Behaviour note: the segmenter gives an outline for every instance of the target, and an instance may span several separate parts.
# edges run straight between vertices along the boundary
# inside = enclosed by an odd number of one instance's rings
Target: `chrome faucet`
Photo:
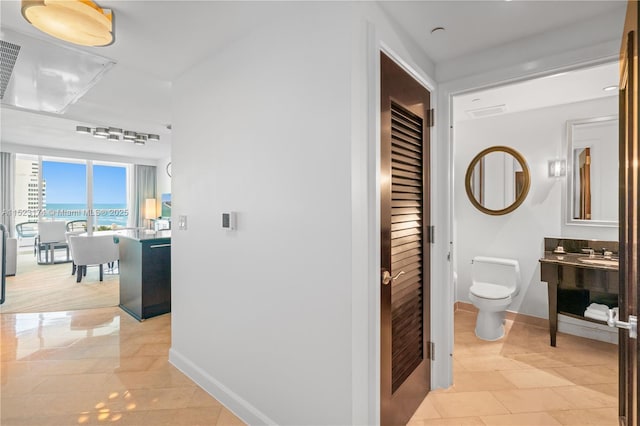
[[[584,248],[580,250],[584,253],[590,254],[589,255],[589,257],[594,257],[595,253],[594,249],[592,248]]]

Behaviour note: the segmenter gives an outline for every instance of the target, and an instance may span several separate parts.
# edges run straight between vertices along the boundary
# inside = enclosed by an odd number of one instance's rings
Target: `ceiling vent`
[[[486,107],[470,110],[465,111],[470,118],[482,118],[501,114],[506,113],[507,109],[505,104],[501,104],[503,105],[498,105],[494,106]]]
[[[4,98],[5,91],[8,85],[20,50],[20,46],[0,39],[0,99]]]

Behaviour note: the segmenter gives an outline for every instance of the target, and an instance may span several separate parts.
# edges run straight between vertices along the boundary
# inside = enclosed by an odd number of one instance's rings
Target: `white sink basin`
[[[578,260],[584,263],[595,265],[610,267],[618,267],[619,263],[618,260],[608,259],[604,259],[584,258],[579,258]]]

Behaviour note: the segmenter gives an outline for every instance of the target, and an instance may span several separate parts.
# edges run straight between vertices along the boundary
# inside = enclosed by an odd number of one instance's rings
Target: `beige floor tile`
[[[188,403],[188,407],[221,407],[222,405],[214,398],[201,388],[196,386],[192,395]]]
[[[554,391],[561,395],[564,398],[572,403],[575,408],[592,408],[615,407],[618,403],[617,398],[590,388],[579,386],[572,386],[566,387],[555,388]]]
[[[216,424],[216,426],[243,426],[246,424],[240,420],[237,416],[230,411],[225,408],[222,408]]]
[[[570,409],[577,408],[559,394],[555,392],[555,388],[544,388],[542,389],[523,389],[499,391],[493,391],[492,394],[512,413],[537,412]]]
[[[490,426],[553,426],[562,425],[558,421],[546,412],[539,412],[535,413],[531,413],[511,414],[495,416],[482,416],[481,419],[485,425]]]
[[[594,366],[589,366],[569,367],[557,368],[556,371],[558,374],[563,376],[575,384],[581,385],[590,384],[601,384],[618,383],[618,375],[617,368],[612,368],[607,365],[596,365]]]
[[[110,374],[104,373],[97,373],[95,374],[76,374],[54,375],[48,376],[37,386],[31,391],[35,394],[54,393],[76,392],[81,391],[93,391],[102,389]]]
[[[510,358],[528,365],[534,368],[540,368],[544,369],[549,368],[565,368],[572,367],[572,364],[558,359],[557,354],[553,352],[546,352],[522,353],[509,355]]]
[[[607,426],[619,426],[617,408],[602,408],[600,409],[589,409],[571,410],[551,412],[550,415],[554,417],[560,424],[570,426],[584,426],[588,425]]]
[[[600,384],[593,384],[581,385],[585,388],[591,389],[595,391],[612,397],[617,399],[619,394],[619,389],[617,381],[616,383]]]
[[[458,360],[463,367],[468,371],[488,371],[511,370],[523,369],[532,367],[524,363],[497,355],[481,355],[479,356],[471,355],[463,358],[458,358]]]
[[[481,417],[471,416],[473,417],[455,418],[437,419],[433,419],[423,420],[423,424],[426,426],[483,426],[484,424],[480,418]]]
[[[573,383],[559,375],[555,370],[531,369],[527,369],[525,370],[509,370],[501,371],[500,374],[506,378],[510,382],[518,388],[537,388],[546,387],[569,386],[573,384]]]
[[[511,389],[515,389],[515,385],[504,377],[501,371],[462,371],[460,372],[454,373],[453,382],[454,380],[454,387],[457,392],[481,391]]]
[[[464,417],[498,414],[505,414],[509,411],[489,392],[463,392],[436,394],[431,396],[433,404],[437,411],[443,418]]]
[[[422,403],[418,408],[414,414],[411,420],[419,420],[437,418],[441,417],[433,404],[432,398],[428,395]]]

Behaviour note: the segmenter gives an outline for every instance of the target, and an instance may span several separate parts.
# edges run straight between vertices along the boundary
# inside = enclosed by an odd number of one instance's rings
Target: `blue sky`
[[[46,182],[46,203],[63,203],[86,204],[86,165],[70,163],[47,161],[42,161],[43,177]],[[94,185],[93,200],[94,204],[126,204],[126,168],[100,165],[93,165],[93,172]]]

